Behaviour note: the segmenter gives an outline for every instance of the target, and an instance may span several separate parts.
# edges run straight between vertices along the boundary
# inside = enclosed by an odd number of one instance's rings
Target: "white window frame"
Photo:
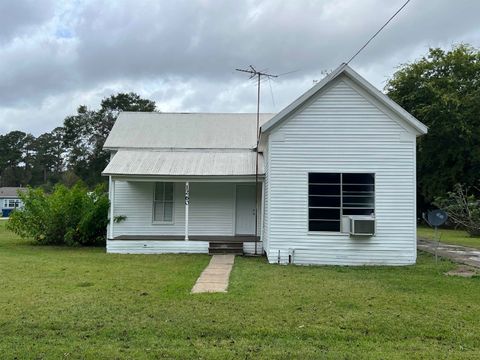
[[[174,224],[175,216],[175,182],[163,181],[158,181],[160,182],[155,182],[153,186],[153,191],[152,212],[152,223],[158,225],[169,225]],[[156,200],[156,193],[157,184],[159,184],[160,183],[171,183],[172,185],[172,220],[170,221],[155,220],[155,210],[156,206],[155,206],[157,201],[160,202],[159,200]],[[164,193],[164,198],[161,202],[165,203],[165,190]]]
[[[344,207],[343,202],[344,193],[343,186],[344,185],[343,178],[343,174],[368,174],[373,175],[373,207],[365,208],[365,210],[370,209],[374,210],[372,214],[375,216],[376,212],[376,202],[377,184],[376,173],[369,171],[346,171],[342,172],[328,171],[309,171],[307,174],[307,231],[309,234],[326,235],[328,234],[343,235],[342,228],[342,217],[344,216],[343,212],[345,208],[348,210],[353,208],[349,207]],[[340,174],[340,183],[338,184],[340,187],[340,206],[338,207],[329,206],[323,208],[328,209],[339,209],[340,213],[340,231],[330,230],[310,230],[310,208],[316,208],[310,206],[310,191],[309,187],[310,183],[310,174]]]
[[[10,209],[15,209],[21,207],[21,203],[20,199],[8,198],[10,199],[4,199],[3,208]]]

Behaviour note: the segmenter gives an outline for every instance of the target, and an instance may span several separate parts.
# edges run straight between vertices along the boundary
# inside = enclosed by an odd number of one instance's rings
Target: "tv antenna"
[[[257,79],[257,145],[258,147],[259,133],[259,129],[260,131],[259,124],[260,102],[260,97],[261,81],[262,77],[266,77],[268,79],[273,78],[277,78],[279,75],[268,74],[268,73],[261,71],[256,70],[251,64],[247,69],[240,69],[236,68],[235,70],[241,72],[247,73],[250,74],[249,80],[250,79],[258,78]]]
[[[242,72],[250,74],[249,79],[257,78],[257,101],[256,124],[256,151],[255,174],[255,255],[257,255],[258,229],[258,199],[259,191],[258,182],[259,148],[260,124],[259,125],[260,105],[260,99],[261,81],[262,77],[269,79],[272,78],[276,78],[280,75],[275,75],[267,73],[263,71],[259,71],[255,69],[251,64],[247,69],[241,69],[235,68],[236,71]]]

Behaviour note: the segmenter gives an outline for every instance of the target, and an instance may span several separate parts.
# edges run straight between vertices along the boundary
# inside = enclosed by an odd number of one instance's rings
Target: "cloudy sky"
[[[251,64],[275,74],[289,73],[273,81],[263,83],[262,111],[277,112],[311,86],[313,82],[348,59],[401,5],[405,0],[297,0],[293,1],[261,0],[163,0],[0,0],[0,133],[18,129],[37,135],[62,124],[65,115],[73,114],[81,103],[96,108],[102,98],[118,92],[135,92],[156,101],[159,111],[244,112],[255,111],[256,88],[244,75],[233,70]],[[381,90],[400,63],[409,62],[423,55],[429,47],[447,47],[464,41],[480,48],[480,0],[412,0],[403,11],[350,65]]]

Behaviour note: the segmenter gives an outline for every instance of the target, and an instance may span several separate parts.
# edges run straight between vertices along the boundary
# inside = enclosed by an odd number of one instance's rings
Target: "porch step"
[[[243,243],[241,242],[209,242],[209,254],[228,254],[243,255]]]
[[[232,241],[220,242],[216,241],[214,242],[209,242],[209,247],[214,248],[243,248],[243,242],[238,242]]]

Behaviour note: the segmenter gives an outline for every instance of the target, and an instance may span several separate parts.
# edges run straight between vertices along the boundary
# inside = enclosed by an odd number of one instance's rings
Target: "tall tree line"
[[[49,187],[58,182],[70,185],[80,179],[92,186],[102,181],[101,172],[108,162],[109,154],[102,149],[105,141],[120,112],[125,111],[144,111],[151,112],[156,110],[155,102],[141,97],[134,93],[118,93],[102,100],[99,109],[95,110],[89,109],[83,105],[78,108],[77,114],[69,116],[65,119],[62,127],[58,127],[37,137],[21,131],[13,131],[0,136],[0,186],[42,186]]]
[[[401,65],[386,85],[385,92],[394,100],[429,127],[429,133],[417,140],[417,167],[419,206],[424,209],[438,197],[444,196],[459,183],[478,189],[480,185],[480,51],[470,46],[461,44],[447,51],[438,48],[430,49],[424,57],[411,63]],[[89,109],[85,106],[80,106],[76,114],[66,118],[62,127],[36,137],[18,130],[0,136],[0,186],[48,185],[61,181],[69,185],[82,178],[89,186],[102,181],[101,172],[107,164],[109,154],[101,149],[120,111],[155,111],[155,103],[134,93],[120,93],[104,99],[97,110]]]
[[[425,209],[438,197],[443,197],[449,192],[454,190],[456,184],[462,184],[478,195],[480,184],[480,50],[465,44],[459,44],[448,51],[438,48],[431,48],[427,55],[414,62],[402,65],[387,84],[386,89],[387,94],[400,105],[429,127],[428,134],[417,139],[417,162],[418,204]]]

